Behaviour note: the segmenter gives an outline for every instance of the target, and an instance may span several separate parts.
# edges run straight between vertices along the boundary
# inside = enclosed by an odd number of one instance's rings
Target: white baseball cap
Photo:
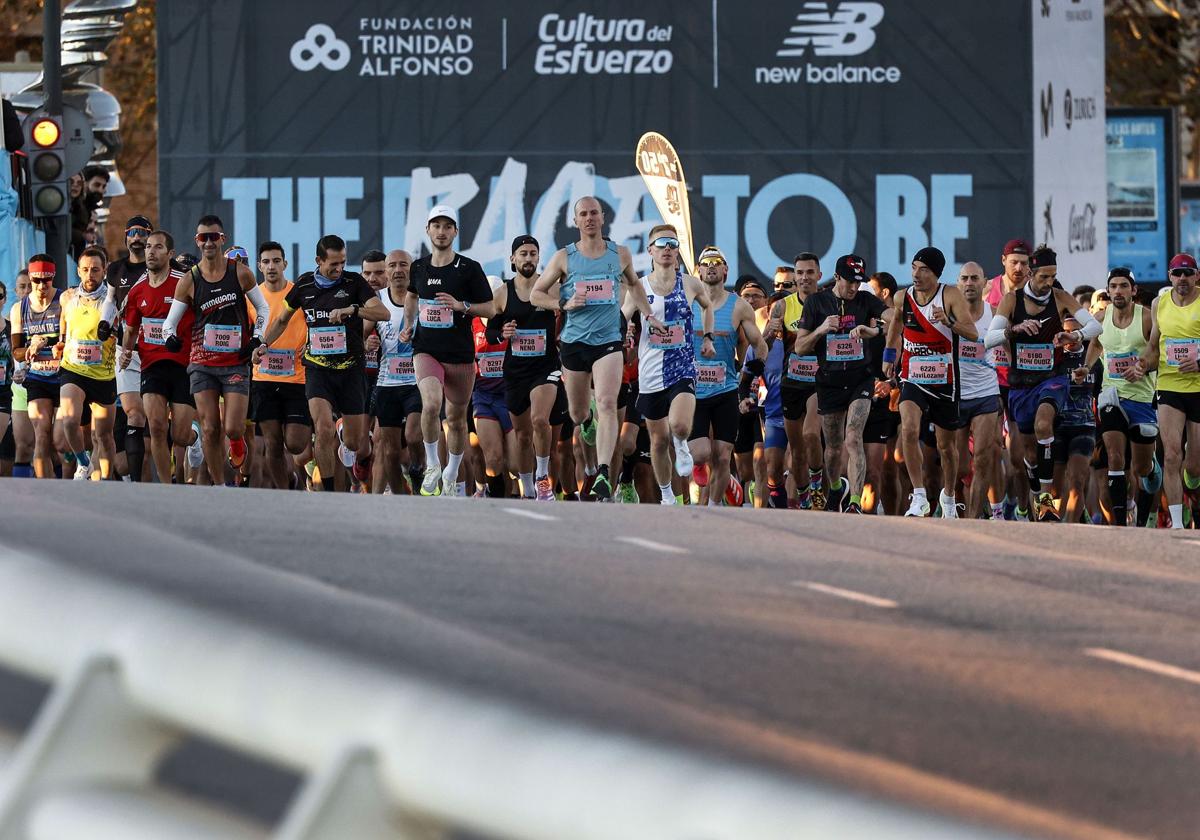
[[[456,227],[459,223],[457,211],[454,207],[442,204],[434,206],[430,211],[427,220],[427,224],[438,218],[447,218],[453,222]]]

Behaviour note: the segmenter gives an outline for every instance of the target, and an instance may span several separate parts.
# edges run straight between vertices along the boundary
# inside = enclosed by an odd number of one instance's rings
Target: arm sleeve
[[[1099,336],[1103,330],[1103,325],[1093,317],[1087,309],[1082,307],[1075,312],[1074,317],[1081,325],[1081,334],[1086,341]]]
[[[253,332],[254,337],[261,339],[269,322],[270,306],[263,295],[260,287],[256,285],[246,292],[247,299],[254,307],[256,315]],[[174,311],[174,305],[171,310]]]
[[[1005,332],[1009,325],[1009,320],[1003,315],[995,314],[989,326],[985,339],[985,347],[989,349],[1001,345],[1006,341]]]
[[[189,308],[188,304],[177,299],[172,302],[169,313],[162,327],[162,334],[165,339],[168,336],[176,335],[177,327]]]
[[[114,321],[117,315],[116,308],[116,288],[110,282],[107,286],[105,299],[102,305],[101,320],[106,322],[111,325]]]

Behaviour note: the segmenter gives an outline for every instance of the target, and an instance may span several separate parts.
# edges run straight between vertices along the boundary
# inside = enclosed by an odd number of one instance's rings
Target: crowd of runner
[[[198,259],[142,215],[128,220],[125,257],[110,262],[103,248],[87,247],[77,257],[78,284],[64,292],[58,267],[46,254],[34,256],[12,290],[0,289],[0,474],[17,477],[145,481],[310,490],[637,503],[733,505],[885,515],[958,517],[1189,527],[1200,495],[1200,420],[1200,295],[1195,258],[1179,253],[1169,263],[1170,287],[1149,297],[1126,268],[1112,269],[1101,294],[1069,294],[1058,281],[1055,251],[1014,238],[1004,248],[998,277],[972,261],[945,278],[946,257],[931,246],[913,255],[910,285],[845,254],[831,268],[806,251],[768,281],[746,274],[729,287],[728,264],[718,247],[705,247],[687,274],[675,227],[659,224],[648,232],[649,273],[639,278],[628,249],[605,238],[602,205],[589,196],[572,207],[579,241],[547,255],[529,234],[512,241],[511,279],[488,278],[478,263],[452,249],[460,230],[455,209],[437,205],[427,216],[429,254],[417,260],[403,250],[360,254],[361,274],[347,270],[347,244],[331,234],[317,241],[313,269],[290,279],[284,246],[263,241],[255,254],[228,244],[221,219],[204,215],[193,233]]]

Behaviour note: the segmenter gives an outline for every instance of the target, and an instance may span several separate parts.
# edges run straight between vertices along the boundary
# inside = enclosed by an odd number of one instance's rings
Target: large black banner
[[[696,244],[715,242],[734,260],[734,272],[768,273],[803,249],[832,258],[852,250],[905,281],[910,255],[932,241],[956,264],[974,258],[994,263],[1005,240],[1031,230],[1030,8],[1022,3],[711,0],[568,2],[319,2],[315,0],[176,0],[159,4],[159,116],[160,202],[165,226],[188,235],[200,214],[215,211],[224,218],[232,240],[249,247],[269,237],[294,248],[293,267],[309,267],[316,238],[336,232],[349,241],[352,262],[370,247],[422,249],[426,211],[437,202],[461,207],[461,249],[501,274],[512,236],[529,230],[548,248],[571,240],[570,203],[581,194],[597,194],[608,207],[611,237],[630,246],[645,267],[643,237],[658,216],[634,167],[633,150],[643,131],[659,130],[674,142],[688,176]]]

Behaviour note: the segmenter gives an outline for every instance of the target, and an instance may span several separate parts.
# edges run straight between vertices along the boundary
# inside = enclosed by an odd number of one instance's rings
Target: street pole
[[[61,116],[63,104],[61,54],[61,0],[44,0],[43,74],[44,106],[51,115]],[[69,283],[66,255],[71,231],[70,198],[68,189],[67,214],[46,219],[46,252],[53,258],[56,268],[55,286],[64,290]]]

